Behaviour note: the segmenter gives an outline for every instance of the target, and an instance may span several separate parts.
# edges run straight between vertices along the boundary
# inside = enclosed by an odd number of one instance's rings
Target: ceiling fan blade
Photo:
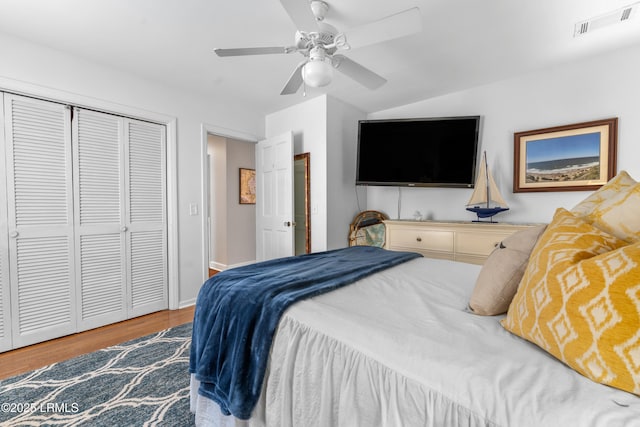
[[[309,1],[305,0],[280,0],[282,5],[295,25],[297,30],[302,31],[310,32],[319,30],[318,22],[311,10]]]
[[[333,55],[334,65],[336,69],[369,89],[376,89],[385,84],[387,80],[356,62],[342,55]]]
[[[419,8],[415,7],[367,24],[357,27],[345,32],[347,44],[352,48],[356,48],[373,44],[417,33],[422,31],[422,20]]]
[[[223,49],[217,48],[213,50],[219,57],[236,56],[256,55],[273,54],[286,54],[295,51],[295,48],[285,47],[256,47],[252,48],[237,48]]]
[[[305,60],[298,64],[298,65],[290,77],[280,94],[280,95],[284,95],[295,94],[303,83],[302,73],[301,71],[303,67],[307,61]]]

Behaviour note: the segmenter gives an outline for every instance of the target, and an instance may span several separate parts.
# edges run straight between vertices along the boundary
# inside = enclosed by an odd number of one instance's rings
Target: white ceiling
[[[164,84],[203,94],[218,103],[230,99],[266,114],[303,101],[302,90],[295,95],[279,96],[281,89],[302,57],[298,54],[218,58],[212,50],[218,47],[288,46],[293,44],[295,27],[278,0],[0,0],[0,31]],[[572,37],[574,23],[626,6],[634,1],[625,0],[325,0],[331,5],[325,21],[343,31],[416,6],[420,8],[424,30],[418,34],[345,52],[347,56],[386,78],[389,83],[372,92],[338,72],[330,87],[307,90],[307,97],[328,93],[367,112],[377,111],[435,96],[507,78],[633,44],[640,44],[640,12],[634,19],[576,38]]]

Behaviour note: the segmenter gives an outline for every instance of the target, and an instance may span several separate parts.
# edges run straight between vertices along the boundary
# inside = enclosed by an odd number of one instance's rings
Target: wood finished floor
[[[84,354],[173,327],[193,321],[194,306],[176,310],[165,310],[106,326],[9,351],[0,354],[0,379],[8,378],[26,372]]]
[[[0,380],[24,373],[32,370],[127,341],[187,323],[192,322],[195,306],[175,310],[166,310],[154,313],[87,331],[59,338],[10,351],[0,353]],[[216,275],[217,270],[209,269],[209,276]]]

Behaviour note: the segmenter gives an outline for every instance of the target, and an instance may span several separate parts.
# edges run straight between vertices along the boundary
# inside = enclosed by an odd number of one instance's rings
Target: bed
[[[192,382],[192,408],[196,413],[198,425],[229,426],[569,426],[640,426],[640,399],[628,393],[597,384],[568,368],[532,344],[512,335],[501,327],[497,317],[478,316],[469,312],[467,306],[480,266],[443,260],[420,258],[368,277],[352,285],[293,305],[282,317],[273,344],[269,366],[260,400],[250,420],[243,421],[222,415],[217,405],[197,393],[197,380]]]
[[[199,392],[199,378],[192,374],[191,410],[195,412],[197,425],[208,426],[502,426],[640,426],[640,388],[628,390],[613,383],[591,379],[568,359],[564,359],[527,336],[521,337],[506,328],[510,322],[524,324],[526,319],[511,319],[518,313],[479,315],[469,308],[485,266],[419,257],[410,259],[359,279],[353,283],[297,302],[284,311],[277,324],[257,402],[247,420],[223,413],[219,405]],[[538,295],[522,283],[533,280],[541,270],[531,264],[555,256],[571,242],[568,255],[554,260],[563,273],[585,262],[601,263],[620,253],[636,267],[625,269],[623,280],[631,301],[637,301],[636,311],[640,314],[640,245],[610,235],[595,220],[579,219],[579,209],[572,213],[559,209],[551,223],[535,243],[512,305],[523,307],[523,302]],[[640,382],[640,347],[618,347],[620,355],[628,357],[631,381]],[[631,319],[631,333],[640,338],[640,323],[637,316]]]

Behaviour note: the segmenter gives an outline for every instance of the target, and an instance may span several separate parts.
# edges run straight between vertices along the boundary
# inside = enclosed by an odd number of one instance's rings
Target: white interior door
[[[256,219],[257,225],[256,246],[256,256],[258,261],[294,255],[293,166],[293,134],[289,132],[284,134],[261,141],[256,145],[256,178],[257,182],[256,199]]]
[[[5,161],[0,161],[0,352],[12,349],[11,330],[10,287],[9,272],[9,254],[7,226],[7,209],[6,186],[6,165]],[[6,153],[4,141],[4,115],[0,113],[0,153]],[[4,94],[0,92],[0,110],[3,106]]]
[[[73,142],[75,186],[75,247],[79,261],[76,266],[77,296],[79,303],[78,330],[85,330],[126,319],[125,232],[121,229],[124,225],[124,181],[123,118],[112,115],[78,108],[74,110],[73,129]]]
[[[64,105],[13,95],[5,94],[4,105],[6,139],[7,189],[7,201],[9,244],[13,346],[18,347],[76,332],[75,260],[73,232],[73,199],[71,145],[71,109]]]
[[[125,118],[125,166],[126,172],[125,199],[127,203],[126,212],[126,220],[122,229],[125,234],[128,258],[127,260],[129,317],[134,317],[168,308],[167,230],[166,201],[166,128],[162,125]]]

